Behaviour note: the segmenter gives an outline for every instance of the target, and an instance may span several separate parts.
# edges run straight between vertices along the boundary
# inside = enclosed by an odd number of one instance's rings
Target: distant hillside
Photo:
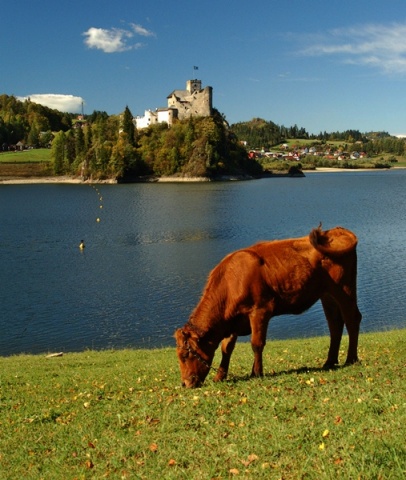
[[[3,94],[0,97],[0,146],[2,150],[15,145],[19,142],[36,147],[46,146],[51,137],[45,133],[59,131],[68,131],[72,126],[72,115],[60,112],[38,104],[34,103],[29,100],[22,102],[16,99],[16,97]]]
[[[405,138],[400,138],[392,136],[386,132],[372,132],[362,133],[357,130],[348,130],[341,132],[320,132],[318,135],[310,134],[303,128],[295,126],[287,128],[266,120],[259,118],[255,118],[249,121],[232,124],[230,128],[247,150],[263,151],[264,152],[272,150],[283,145],[287,145],[289,149],[297,150],[297,146],[305,143],[309,148],[314,147],[317,152],[329,150],[333,144],[348,152],[356,151],[365,153],[369,157],[379,156],[384,154],[389,155],[404,156],[406,147]]]

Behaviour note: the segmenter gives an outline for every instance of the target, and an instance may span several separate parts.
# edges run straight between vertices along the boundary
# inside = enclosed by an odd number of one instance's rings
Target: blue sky
[[[213,104],[232,123],[259,117],[287,126],[296,124],[311,133],[356,129],[363,132],[383,130],[393,134],[406,134],[406,0],[250,0],[209,0],[198,2],[179,0],[73,0],[69,1],[31,0],[12,0],[2,4],[0,38],[0,93],[31,99],[65,111],[80,111],[83,100],[85,114],[99,109],[113,115],[122,112],[127,104],[134,115],[144,115],[144,110],[167,106],[167,97],[174,89],[184,89],[186,80],[197,77],[202,80],[202,86],[213,86]]]

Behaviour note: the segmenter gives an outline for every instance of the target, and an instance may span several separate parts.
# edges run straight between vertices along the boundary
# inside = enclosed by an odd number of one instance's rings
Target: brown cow
[[[187,323],[175,332],[182,382],[185,387],[196,387],[201,385],[209,372],[216,349],[221,341],[222,359],[214,381],[224,380],[227,376],[230,358],[238,336],[251,334],[251,343],[254,354],[254,361],[251,376],[263,376],[262,354],[266,341],[267,328],[271,317],[286,314],[299,314],[310,308],[317,300],[321,300],[330,331],[330,347],[324,368],[331,368],[338,364],[339,347],[345,324],[349,337],[349,345],[346,364],[358,362],[357,349],[360,322],[362,317],[357,305],[356,283],[357,269],[357,259],[356,252],[357,238],[352,232],[339,226],[323,232],[320,226],[305,237],[259,243],[232,253],[225,257],[211,272],[201,299]]]

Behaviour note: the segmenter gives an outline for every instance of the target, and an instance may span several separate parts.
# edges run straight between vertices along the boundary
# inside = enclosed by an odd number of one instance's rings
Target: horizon
[[[2,18],[18,18],[18,22],[4,22],[0,50],[5,70],[0,85],[1,90],[19,98],[37,98],[37,102],[69,113],[84,112],[104,111],[111,115],[121,113],[127,104],[134,116],[142,116],[145,110],[167,106],[166,98],[172,90],[183,89],[186,81],[198,77],[203,85],[213,87],[213,106],[222,113],[230,124],[261,118],[285,126],[297,125],[316,135],[323,131],[357,130],[361,132],[385,131],[394,136],[406,136],[406,109],[403,104],[406,69],[406,4],[401,0],[387,2],[376,0],[372,9],[370,1],[331,0],[327,9],[323,0],[314,0],[304,3],[300,0],[279,3],[259,0],[247,6],[242,0],[233,1],[232,12],[227,2],[193,6],[181,0],[169,8],[164,0],[138,5],[129,0],[124,0],[118,5],[103,0],[73,1],[56,9],[50,0],[43,0],[41,9],[26,0],[15,0],[4,5]]]
[[[85,117],[90,116],[95,112],[88,113],[84,113],[77,111],[63,111],[53,107],[53,102],[45,100],[42,102],[39,101],[33,102],[32,97],[25,97],[27,98],[20,97],[16,97],[16,99],[22,102],[29,100],[33,103],[36,103],[52,109],[56,110],[60,113],[78,117],[83,115],[84,119]],[[406,134],[394,135],[389,134],[388,130],[372,131],[365,132],[357,130],[362,134],[375,133],[387,133],[392,136],[399,138],[406,138]],[[260,117],[255,116],[249,120],[240,121],[234,123],[248,123],[254,119],[258,119],[263,120],[267,122],[273,122],[273,119],[264,119]],[[321,133],[315,134],[308,132],[305,126],[298,125],[299,128],[303,128],[306,130],[307,134],[317,136]],[[356,130],[347,128],[342,131],[338,132],[341,133],[350,130]],[[290,125],[284,125],[288,128],[292,127],[297,123]],[[329,133],[333,133],[337,131],[327,131],[323,130],[323,132]],[[120,115],[122,112],[115,114],[109,114],[106,112],[109,115]],[[133,118],[137,117],[133,113]],[[282,125],[275,124],[280,127]]]

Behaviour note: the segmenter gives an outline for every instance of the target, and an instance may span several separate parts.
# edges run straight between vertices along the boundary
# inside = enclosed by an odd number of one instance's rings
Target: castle
[[[181,120],[194,116],[210,116],[212,113],[212,87],[208,86],[202,89],[202,81],[195,79],[186,81],[186,90],[175,90],[167,96],[168,108],[158,108],[154,111],[146,110],[143,117],[137,116],[134,120],[137,129],[147,128],[151,125],[165,122],[170,126],[175,118]]]

